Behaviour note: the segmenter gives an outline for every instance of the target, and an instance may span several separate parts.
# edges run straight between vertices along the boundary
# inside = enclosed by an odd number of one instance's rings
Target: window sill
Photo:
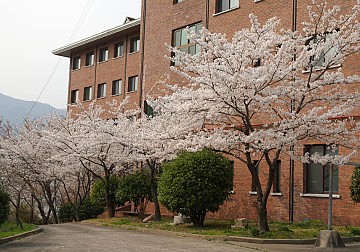
[[[111,97],[116,97],[121,95],[121,93],[117,94],[112,94]]]
[[[337,65],[330,66],[330,67],[326,69],[329,69],[338,68],[342,66],[341,64],[337,64]],[[325,70],[325,68],[321,67],[317,68],[314,68],[313,71],[315,72]],[[310,70],[303,70],[302,72],[303,74],[310,73]]]
[[[223,11],[213,14],[214,17],[228,12],[235,10],[240,8],[240,6],[236,6],[236,7],[231,8],[227,10]]]
[[[307,197],[322,198],[329,198],[329,194],[321,194],[305,193],[300,193],[300,196],[303,197]],[[342,197],[338,194],[333,194],[333,199],[339,199]]]
[[[73,72],[78,71],[81,69],[79,68],[78,69],[74,69],[70,70]]]
[[[248,194],[251,195],[257,195],[257,192],[255,191],[249,191]]]
[[[233,190],[231,191],[229,191],[228,194],[235,194],[235,191]]]
[[[272,196],[283,196],[283,193],[279,192],[280,193],[271,193]]]
[[[92,101],[91,100],[91,99],[87,100],[83,100],[83,103],[88,102]]]
[[[106,99],[105,98],[107,97],[105,96],[103,97],[97,97],[96,100]]]
[[[138,51],[130,52],[129,51],[129,55],[132,55],[140,52],[140,50],[136,50]]]
[[[90,65],[84,66],[84,68],[89,68],[95,65],[94,64]]]
[[[125,56],[123,55],[115,57],[111,58],[114,60],[121,58],[123,58]]]
[[[254,3],[261,2],[263,0],[254,0]]]
[[[132,91],[128,91],[125,93],[134,93],[138,91],[136,90]]]
[[[104,60],[106,61],[99,61],[98,64],[100,64],[108,62],[108,60]]]

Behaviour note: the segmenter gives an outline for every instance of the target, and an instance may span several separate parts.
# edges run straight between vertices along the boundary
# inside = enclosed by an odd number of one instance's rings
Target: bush
[[[229,198],[229,193],[232,189],[233,177],[233,170],[230,161],[223,156],[215,153],[209,150],[203,150],[195,153],[186,152],[179,154],[177,158],[171,162],[165,163],[163,174],[160,178],[158,186],[159,199],[169,210],[178,212],[190,216],[194,226],[203,226],[207,211],[216,212],[221,204]]]
[[[104,184],[102,180],[97,180],[92,184],[92,188],[90,194],[90,199],[92,204],[105,207],[106,205],[105,193],[105,189]],[[125,202],[120,202],[116,200],[116,192],[120,182],[121,178],[115,175],[112,175],[109,180],[110,186],[110,197],[113,205],[123,205],[124,203]]]
[[[351,178],[350,188],[350,192],[352,200],[356,203],[360,203],[360,167],[355,167],[353,174]]]
[[[0,226],[7,220],[10,213],[10,197],[8,193],[0,186]]]
[[[58,214],[59,220],[62,222],[72,222],[73,220],[78,221],[86,220],[87,219],[96,218],[99,214],[103,213],[103,207],[92,203],[89,198],[86,198],[82,203],[80,207],[78,207],[79,202],[77,202],[73,205],[69,203],[65,205],[60,206]],[[77,212],[78,209],[78,214]]]
[[[122,178],[121,178],[118,184],[118,188],[116,194],[116,198],[117,202],[124,202],[129,201],[133,202],[135,206],[139,208],[138,211],[140,219],[143,217],[146,209],[147,203],[152,200],[151,187],[149,176],[146,172],[147,171],[144,171],[126,175]]]

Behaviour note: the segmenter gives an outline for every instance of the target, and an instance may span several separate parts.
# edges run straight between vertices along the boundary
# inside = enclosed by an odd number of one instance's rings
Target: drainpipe
[[[210,7],[210,3],[209,1],[211,0],[206,0],[206,15],[205,28],[208,29],[209,29],[209,17]]]
[[[294,160],[291,156],[290,159],[290,168],[289,195],[289,221],[292,222],[294,221]],[[297,23],[297,0],[293,0],[293,4],[292,21],[292,30],[294,33],[297,29],[296,25]],[[290,106],[290,112],[293,112],[295,108],[295,102],[292,98]],[[294,146],[290,146],[290,151],[293,152],[294,150]],[[294,60],[296,59],[296,55],[294,53]]]
[[[139,85],[140,85],[139,90],[140,91],[139,98],[139,104],[140,110],[143,106],[144,86],[144,62],[145,42],[145,37],[146,31],[145,33],[146,25],[146,7],[147,3],[146,0],[143,0],[143,6],[142,23],[142,27],[140,27],[142,33],[141,36],[141,59]]]

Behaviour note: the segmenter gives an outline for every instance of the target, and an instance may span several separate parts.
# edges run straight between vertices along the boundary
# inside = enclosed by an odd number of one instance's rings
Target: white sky
[[[127,16],[139,18],[141,13],[141,0],[24,0],[0,0],[0,93],[24,100],[36,100],[49,77],[59,57],[52,54],[51,51],[68,44],[70,38],[87,4],[92,4],[84,20],[72,42],[76,41],[121,24]],[[40,98],[40,102],[47,103],[57,108],[66,108],[68,80],[69,58],[63,58],[59,67]]]

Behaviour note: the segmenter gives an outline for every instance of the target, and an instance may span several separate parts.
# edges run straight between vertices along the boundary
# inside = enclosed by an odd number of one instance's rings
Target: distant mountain
[[[34,104],[34,101],[27,101],[18,99],[4,95],[0,93],[0,116],[3,121],[8,121],[12,123],[20,123],[24,121],[24,118],[28,116],[31,119],[38,118],[43,116],[47,114],[56,113],[62,115],[66,115],[66,109],[57,109],[47,104],[37,102],[29,115],[27,115],[31,109]]]

